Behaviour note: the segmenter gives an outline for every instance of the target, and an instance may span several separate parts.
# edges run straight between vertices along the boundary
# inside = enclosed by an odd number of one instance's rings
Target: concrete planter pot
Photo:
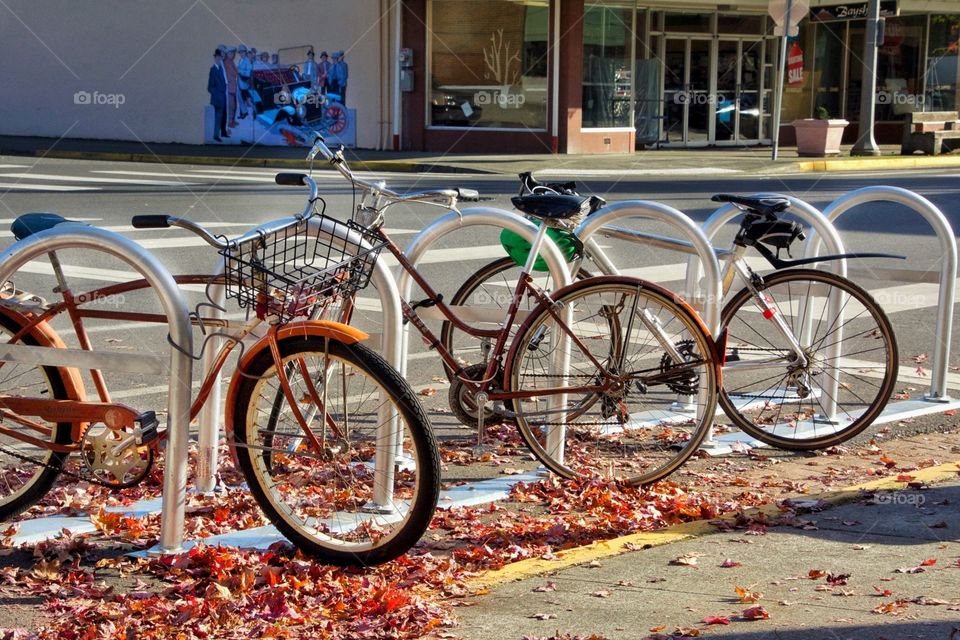
[[[850,123],[846,120],[840,119],[821,120],[817,119],[803,119],[793,121],[792,125],[795,130],[798,154],[803,157],[821,157],[840,154],[840,145],[844,128]]]

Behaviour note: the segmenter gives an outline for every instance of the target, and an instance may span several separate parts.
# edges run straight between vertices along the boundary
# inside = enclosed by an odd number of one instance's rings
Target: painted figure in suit
[[[223,54],[219,48],[214,51],[214,62],[209,72],[207,89],[210,94],[210,103],[214,108],[215,112],[214,133],[214,141],[220,142],[222,137],[230,137],[226,129],[227,83],[226,73],[223,66]]]

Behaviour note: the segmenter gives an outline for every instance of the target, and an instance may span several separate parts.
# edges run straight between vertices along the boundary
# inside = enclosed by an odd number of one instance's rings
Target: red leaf
[[[742,616],[747,620],[754,620],[769,619],[769,613],[760,605],[743,610]]]
[[[720,616],[709,616],[704,618],[702,622],[708,625],[713,625],[717,624],[722,625],[729,625],[730,623],[729,618]]]
[[[730,568],[742,566],[742,563],[735,561],[731,559],[726,559],[719,565],[723,568]]]
[[[920,566],[931,566],[935,565],[937,561],[935,558],[931,558],[923,561],[920,564]]]

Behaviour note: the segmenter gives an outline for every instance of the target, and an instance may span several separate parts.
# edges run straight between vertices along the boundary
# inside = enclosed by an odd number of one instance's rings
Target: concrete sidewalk
[[[650,549],[639,543],[628,553],[598,559],[550,573],[526,576],[495,586],[456,611],[461,624],[453,634],[465,640],[577,637],[594,640],[636,640],[640,638],[696,637],[814,640],[905,638],[952,640],[960,636],[960,480],[953,479],[928,487],[860,495],[857,500],[822,510],[802,511],[778,527],[761,518],[731,524]],[[704,527],[683,525],[674,529],[693,531]]]
[[[508,154],[439,154],[435,152],[348,150],[346,154],[353,169],[381,172],[436,172],[441,173],[514,174],[524,171],[534,171],[546,175],[578,177],[591,176],[629,177],[654,176],[700,176],[726,174],[776,174],[815,171],[860,171],[960,167],[960,154],[937,156],[899,156],[899,145],[882,148],[883,155],[875,158],[850,158],[848,148],[844,157],[828,159],[800,159],[794,148],[783,148],[777,161],[772,161],[770,147],[647,150],[629,154],[596,155]],[[144,162],[230,166],[261,166],[283,168],[305,168],[306,148],[210,145],[161,144],[118,141],[67,139],[15,136],[0,136],[0,155],[130,162]]]

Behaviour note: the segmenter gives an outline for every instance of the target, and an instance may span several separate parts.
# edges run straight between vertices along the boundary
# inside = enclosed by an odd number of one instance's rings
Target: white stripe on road
[[[573,177],[582,176],[633,176],[656,175],[712,175],[742,173],[741,170],[713,167],[692,167],[688,168],[658,169],[552,169],[535,172],[535,176],[539,179],[544,176],[569,176]]]
[[[15,190],[59,191],[85,191],[100,190],[100,187],[69,186],[65,185],[48,185],[20,183],[6,183],[0,182],[0,189]]]
[[[175,181],[162,181],[139,179],[105,178],[100,178],[54,174],[18,173],[1,173],[0,178],[17,178],[35,180],[52,180],[66,182],[81,182],[106,183],[173,186],[179,186],[193,184],[197,183],[187,183]]]
[[[164,172],[131,171],[111,170],[95,170],[91,173],[120,175],[164,177],[173,178],[206,179],[245,181],[260,183],[274,183],[274,180],[263,177],[249,176],[242,176],[234,174],[216,174],[202,175]]]
[[[0,164],[0,169],[19,169],[28,168],[28,165],[5,164]]]

